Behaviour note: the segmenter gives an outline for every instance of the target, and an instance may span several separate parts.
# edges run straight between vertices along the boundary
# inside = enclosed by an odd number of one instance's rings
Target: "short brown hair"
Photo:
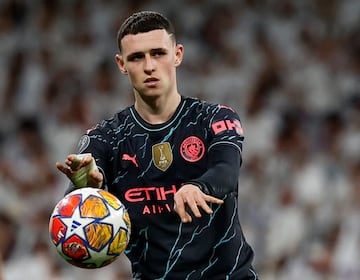
[[[171,22],[163,15],[157,12],[151,11],[142,11],[133,14],[127,18],[121,26],[118,32],[117,39],[119,51],[121,52],[122,48],[121,45],[121,41],[123,37],[129,34],[135,34],[148,32],[153,30],[162,29],[166,30],[167,33],[173,35],[175,41],[175,31],[173,26]]]

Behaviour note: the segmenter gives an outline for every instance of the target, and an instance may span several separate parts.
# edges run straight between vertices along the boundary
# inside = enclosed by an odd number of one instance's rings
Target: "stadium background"
[[[128,263],[123,259],[104,269],[89,272],[71,267],[63,261],[49,245],[47,229],[50,212],[65,190],[68,181],[55,169],[55,161],[61,161],[74,149],[81,134],[90,126],[132,102],[132,95],[127,79],[118,73],[114,60],[117,29],[126,16],[137,10],[152,9],[163,13],[173,20],[178,33],[178,41],[185,45],[185,61],[179,70],[180,92],[233,106],[240,114],[245,130],[244,163],[240,177],[239,210],[245,232],[256,253],[255,264],[263,280],[300,279],[360,279],[360,37],[360,1],[352,0],[217,0],[118,1],[14,0],[0,0],[0,250],[3,260],[2,268],[3,280],[32,279],[42,280],[101,279],[129,279]]]

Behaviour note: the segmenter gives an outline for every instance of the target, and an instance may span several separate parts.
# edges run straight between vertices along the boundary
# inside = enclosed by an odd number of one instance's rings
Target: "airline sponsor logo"
[[[169,187],[160,186],[162,187],[149,186],[145,187],[138,187],[132,188],[126,191],[125,196],[125,200],[130,203],[145,203],[141,214],[146,215],[160,214],[165,212],[167,213],[172,211],[173,197],[177,190],[176,185],[173,185]]]

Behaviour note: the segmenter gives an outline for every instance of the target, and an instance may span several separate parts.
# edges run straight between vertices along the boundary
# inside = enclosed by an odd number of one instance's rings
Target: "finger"
[[[93,186],[101,187],[103,181],[103,177],[102,173],[97,170],[91,170],[89,173],[89,184]]]
[[[224,202],[224,201],[215,197],[209,195],[205,195],[204,198],[205,201],[212,203],[219,204],[223,204]]]
[[[69,155],[65,161],[66,166],[64,167],[73,171],[76,171],[78,168],[79,163],[80,165],[80,160],[79,160],[74,156],[76,155]]]
[[[212,214],[213,212],[213,211],[210,207],[206,202],[205,200],[202,200],[198,202],[198,206],[202,209],[208,214]],[[196,217],[195,213],[194,214]]]
[[[68,176],[71,176],[73,173],[70,167],[63,164],[59,162],[56,162],[56,165],[57,169],[63,173]]]
[[[181,218],[185,217],[185,206],[181,198],[180,199],[175,197],[174,198],[174,210],[180,217]]]
[[[68,160],[73,161],[74,161],[77,156],[76,154],[69,154],[67,157]]]
[[[196,203],[191,203],[188,204],[191,210],[195,216],[196,217],[200,218],[201,216],[201,212],[199,211],[199,207],[200,208],[206,212],[204,213],[211,214],[213,213],[213,211],[209,205],[208,203],[224,204],[223,203],[224,201],[220,199],[208,195],[204,195],[204,196],[197,200]]]
[[[187,205],[189,210],[191,210],[191,211],[195,217],[200,218],[202,216],[199,210],[198,205],[198,204],[201,205],[202,208],[203,206],[204,205],[208,207],[205,201],[201,200],[203,201],[196,202],[195,200],[191,200],[189,201],[188,201]]]
[[[200,201],[202,202],[199,202],[199,206],[208,214],[212,214],[213,212],[213,211],[208,204],[208,203],[223,204],[224,202],[224,201],[215,197],[209,195],[205,195],[204,198],[205,199]]]
[[[192,222],[192,218],[190,214],[189,213],[185,211],[185,213],[182,217],[180,216],[182,224],[183,223],[188,223]]]
[[[93,157],[90,155],[85,156],[81,161],[80,164],[80,168],[84,166],[86,166],[92,162],[93,161]]]
[[[185,208],[185,204],[182,198],[175,198],[174,201],[174,211],[178,214],[180,218],[183,223],[191,222],[192,220],[191,216],[189,214],[186,210]]]
[[[71,169],[75,171],[76,170],[80,169],[81,161],[81,160],[77,158],[73,158],[75,159],[71,161],[67,161],[66,163]]]
[[[78,155],[74,154],[72,154],[68,156],[66,161],[65,163],[74,171],[76,171],[89,164],[90,164],[93,159],[91,155],[82,154]]]

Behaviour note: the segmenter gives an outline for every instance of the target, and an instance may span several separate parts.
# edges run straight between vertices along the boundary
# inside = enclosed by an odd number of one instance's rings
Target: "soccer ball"
[[[66,261],[75,266],[89,269],[102,267],[111,263],[117,259],[125,249],[129,241],[131,225],[129,216],[125,207],[118,198],[106,191],[101,189],[85,187],[75,190],[67,195],[57,203],[50,218],[49,225],[49,231],[50,239],[57,251]]]

